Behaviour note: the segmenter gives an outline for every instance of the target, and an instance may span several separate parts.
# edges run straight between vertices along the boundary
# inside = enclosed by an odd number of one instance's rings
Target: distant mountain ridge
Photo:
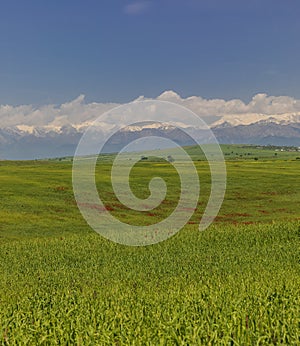
[[[259,122],[247,125],[240,125],[234,126],[224,123],[218,126],[211,128],[220,143],[235,144],[253,144],[266,145],[291,146],[300,146],[300,123],[286,123],[280,124],[272,122],[260,121]]]
[[[88,124],[84,124],[81,126],[65,126],[53,128],[49,127],[20,127],[0,128],[0,159],[30,159],[51,157],[68,156],[73,156],[78,143]],[[288,146],[300,146],[300,121],[296,122],[290,122],[286,119],[273,121],[273,117],[269,117],[264,120],[260,120],[246,125],[242,124],[235,125],[225,120],[225,121],[212,124],[211,129],[220,143],[225,144],[250,144]],[[167,137],[175,141],[180,145],[190,145],[195,143],[186,133],[192,134],[196,138],[205,142],[211,141],[209,132],[202,129],[187,127],[184,131],[180,128],[164,123],[143,122],[132,126],[125,127],[110,139],[104,148],[108,152],[119,151],[123,146],[136,139],[148,136],[158,136]],[[100,128],[96,130],[98,136],[103,136],[103,132]]]

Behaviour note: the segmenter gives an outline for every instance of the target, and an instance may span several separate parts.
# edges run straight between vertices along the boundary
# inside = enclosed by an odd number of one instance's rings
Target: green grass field
[[[0,161],[1,193],[0,220],[0,344],[5,345],[300,345],[300,167],[299,152],[277,151],[273,148],[260,148],[236,146],[223,146],[227,169],[227,190],[223,205],[213,225],[203,232],[198,231],[199,220],[209,196],[209,170],[203,156],[193,147],[188,148],[198,170],[202,190],[197,210],[185,228],[165,242],[145,247],[129,247],[110,242],[90,229],[79,212],[72,191],[72,164],[71,159],[17,162]],[[168,215],[176,205],[178,198],[178,178],[176,172],[169,163],[150,160],[139,162],[132,171],[132,187],[138,197],[147,196],[149,176],[158,175],[165,179],[169,188],[165,202],[151,213],[131,211],[119,203],[113,195],[109,180],[112,155],[104,155],[97,164],[101,171],[96,180],[99,192],[113,215],[128,223],[140,225],[155,223]]]

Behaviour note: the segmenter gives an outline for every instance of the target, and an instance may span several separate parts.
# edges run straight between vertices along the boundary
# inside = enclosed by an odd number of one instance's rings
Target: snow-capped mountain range
[[[0,106],[0,159],[31,159],[49,157],[69,156],[74,154],[77,145],[84,131],[91,125],[98,115],[118,105],[117,104],[85,103],[83,95],[70,102],[59,106],[51,105],[35,108],[31,106]],[[192,110],[206,122],[213,132],[220,143],[232,143],[286,145],[300,146],[300,101],[286,96],[275,97],[264,94],[256,94],[248,104],[240,100],[233,100],[227,101],[218,99],[209,100],[194,96],[186,98],[182,98],[173,91],[167,91],[157,97],[158,100],[174,102]],[[106,146],[106,151],[117,151],[130,141],[142,137],[154,135],[159,136],[166,136],[182,145],[192,144],[191,139],[180,129],[184,127],[187,132],[198,138],[209,141],[209,131],[179,123],[177,127],[166,122],[146,122],[136,123],[132,125],[123,127]],[[95,130],[98,137],[110,131],[114,132],[114,124],[102,123]],[[147,99],[144,97],[140,97],[138,101]]]

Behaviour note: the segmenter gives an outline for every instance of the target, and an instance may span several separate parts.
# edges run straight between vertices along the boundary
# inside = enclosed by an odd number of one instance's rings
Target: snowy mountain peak
[[[227,125],[234,126],[245,125],[249,125],[257,123],[264,124],[270,123],[279,124],[287,124],[285,125],[296,123],[300,123],[300,112],[295,113],[288,113],[276,115],[257,114],[255,113],[225,115],[211,125],[212,128]]]
[[[156,129],[167,130],[171,128],[175,128],[175,127],[167,123],[153,122],[144,122],[140,123],[127,126],[120,130],[123,132],[134,132],[141,131],[147,129]]]

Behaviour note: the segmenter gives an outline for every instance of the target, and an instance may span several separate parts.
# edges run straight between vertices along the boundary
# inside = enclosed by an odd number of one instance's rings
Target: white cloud
[[[179,95],[172,91],[167,91],[158,96],[158,99],[175,102],[183,105],[202,116],[209,115],[215,115],[222,116],[228,114],[262,113],[268,115],[282,114],[288,112],[300,112],[300,101],[291,97],[285,96],[269,96],[266,94],[256,94],[248,104],[239,99],[233,99],[228,101],[221,99],[205,99],[199,96],[194,96],[183,99]]]
[[[60,105],[46,105],[36,108],[30,105],[15,106],[5,105],[0,106],[0,128],[12,127],[20,125],[33,126],[38,127],[51,126],[55,127],[69,125],[78,125],[82,123],[87,123],[91,122],[101,114],[118,105],[113,103],[85,103],[84,99],[84,95],[81,95],[73,100]]]
[[[182,99],[177,93],[171,90],[169,90],[164,92],[156,98],[159,100],[166,101],[176,101],[180,102]]]
[[[136,2],[132,2],[124,7],[124,11],[126,14],[133,15],[138,15],[147,11],[150,6],[150,1],[134,1]]]
[[[271,117],[278,121],[295,119],[293,120],[300,122],[300,100],[285,96],[270,96],[261,93],[254,96],[250,102],[246,103],[239,99],[226,100],[222,99],[206,99],[199,96],[194,96],[183,98],[173,91],[166,91],[160,95],[155,99],[173,102],[190,109],[201,117],[209,124],[215,123],[216,124],[226,121],[235,124],[247,124]],[[59,105],[44,105],[36,108],[30,105],[13,106],[9,105],[0,105],[0,128],[17,127],[24,129],[28,129],[33,126],[36,127],[57,128],[70,125],[75,127],[86,126],[105,112],[119,105],[115,103],[86,103],[83,94],[73,100]],[[150,99],[142,96],[135,101],[145,100]],[[105,123],[112,125],[108,115]],[[133,122],[138,120],[136,116],[132,115]]]
[[[181,97],[173,91],[164,91],[158,98],[158,99],[177,103],[190,109],[201,117],[209,124],[215,123],[218,124],[227,121],[233,124],[248,124],[271,117],[278,121],[295,119],[295,121],[300,121],[300,101],[291,97],[285,96],[269,96],[263,93],[256,94],[248,104],[239,99],[226,100],[222,99],[205,99],[199,96],[193,96],[186,98]],[[220,118],[217,122],[215,117]]]

